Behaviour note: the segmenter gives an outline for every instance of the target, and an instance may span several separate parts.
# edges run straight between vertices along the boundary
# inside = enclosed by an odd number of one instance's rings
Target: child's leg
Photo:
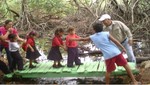
[[[55,60],[53,65],[57,66],[55,65],[57,65],[57,60],[56,62]]]
[[[13,56],[12,60],[13,58],[12,65],[13,70],[16,70],[16,66],[17,62],[16,58]]]
[[[135,79],[135,78],[133,74],[130,69],[129,65],[127,64],[123,66],[126,70],[128,74],[132,80],[132,81],[135,85],[137,82]]]
[[[58,61],[58,65],[61,65],[60,61]]]
[[[29,60],[30,62],[29,66],[33,66],[32,63],[32,59]]]
[[[73,63],[75,59],[75,57],[74,48],[68,48],[68,52],[67,65],[69,67],[73,67]]]
[[[55,68],[59,68],[58,63],[58,61],[54,61],[53,67]]]
[[[106,72],[105,76],[106,82],[106,84],[109,84],[110,82],[110,75],[111,73],[110,72]]]
[[[76,48],[75,51],[76,51],[75,56],[75,64],[78,65],[82,65],[81,60],[79,58],[78,48]]]
[[[18,62],[17,60],[18,70],[22,70],[23,68],[23,60],[21,56],[18,56]]]
[[[60,67],[64,67],[60,62],[59,60],[58,62],[58,66]]]
[[[31,58],[30,61],[29,68],[34,68],[37,67],[32,65],[33,60]]]

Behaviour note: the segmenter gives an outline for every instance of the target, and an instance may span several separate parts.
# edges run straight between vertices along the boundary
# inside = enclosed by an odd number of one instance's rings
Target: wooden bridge
[[[41,62],[35,66],[37,67],[35,68],[31,68],[33,69],[28,68],[28,63],[24,65],[25,70],[21,71],[16,71],[13,73],[5,75],[6,78],[12,78],[13,75],[16,74],[22,77],[23,78],[49,78],[66,77],[97,77],[104,76],[106,71],[105,63],[101,61],[96,61],[92,62],[86,62],[82,65],[73,67],[74,68],[68,68],[67,66],[59,68],[53,68],[52,66],[53,62]],[[124,68],[122,67],[117,67],[115,71],[111,74],[114,76],[125,75],[127,74]],[[138,74],[139,73],[134,63],[128,63],[131,68],[131,69],[134,74]]]

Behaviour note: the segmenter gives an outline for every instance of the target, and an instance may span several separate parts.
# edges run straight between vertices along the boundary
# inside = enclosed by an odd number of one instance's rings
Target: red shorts
[[[105,59],[106,67],[107,72],[111,72],[115,70],[116,68],[115,64],[116,62],[117,66],[125,66],[127,63],[126,59],[123,57],[122,53],[110,59],[106,60]]]

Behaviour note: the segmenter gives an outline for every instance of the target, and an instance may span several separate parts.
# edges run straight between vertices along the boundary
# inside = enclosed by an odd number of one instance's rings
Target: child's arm
[[[24,43],[26,42],[26,40],[22,38],[18,37],[20,36],[18,34],[17,37],[18,41],[20,41]]]
[[[68,40],[75,41],[89,41],[90,39],[90,37],[85,37],[87,38],[71,38]]]
[[[58,45],[65,50],[67,50],[66,46],[62,45]]]
[[[111,35],[109,35],[109,39],[115,43],[115,44],[121,48],[122,48],[122,51],[125,52],[126,52],[126,49],[121,45],[119,41],[118,41]]]
[[[29,47],[30,48],[33,53],[34,51],[34,50],[30,44],[27,44],[27,49]]]
[[[4,40],[7,39],[7,38],[10,33],[10,31],[7,31],[5,35],[2,36],[3,41]]]
[[[11,30],[9,28],[5,35],[2,35],[1,31],[0,34],[0,40],[5,41],[5,38],[6,40],[8,36],[11,32]]]

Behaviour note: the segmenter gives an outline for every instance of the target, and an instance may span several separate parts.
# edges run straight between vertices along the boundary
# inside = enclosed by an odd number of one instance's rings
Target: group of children
[[[91,40],[95,45],[98,48],[102,51],[105,61],[106,65],[106,83],[109,83],[110,73],[116,69],[115,63],[119,66],[123,66],[126,70],[128,74],[131,78],[134,83],[138,83],[137,82],[134,77],[126,60],[122,55],[122,53],[123,52],[126,52],[125,48],[115,39],[108,33],[110,32],[103,32],[103,25],[99,23],[95,23],[93,26],[93,29],[95,32],[96,33],[86,38],[80,38],[75,32],[75,28],[73,27],[69,27],[68,32],[68,34],[65,39],[67,40],[65,41],[67,42],[63,43],[62,36],[64,33],[63,29],[56,29],[54,38],[52,40],[52,46],[50,50],[47,58],[54,61],[53,67],[56,68],[62,67],[64,66],[60,63],[62,59],[63,59],[60,51],[59,48],[60,47],[67,51],[68,55],[67,62],[67,67],[74,67],[74,62],[76,66],[77,65],[81,65],[83,64],[78,57],[78,46],[77,41],[87,41]],[[40,54],[36,48],[35,44],[35,40],[34,40],[37,34],[36,32],[32,31],[32,33],[31,31],[27,37],[27,39],[25,45],[23,46],[25,51],[26,51],[26,58],[30,60],[29,68],[33,68],[36,66],[33,66],[32,62],[36,62],[36,57],[37,59],[40,55]],[[18,45],[16,36],[14,34],[10,34],[8,37],[10,41],[9,44],[9,49],[13,58],[13,68],[16,69],[16,65],[18,65],[18,70],[23,70],[23,61],[18,50],[19,50],[19,45]],[[117,45],[118,46],[122,49],[122,52],[118,49]]]
[[[109,84],[110,80],[110,76],[111,72],[115,70],[116,68],[116,63],[119,66],[123,66],[126,70],[128,74],[132,80],[134,84],[137,84],[137,82],[131,71],[126,59],[123,57],[122,53],[125,52],[126,52],[126,50],[113,36],[108,33],[110,32],[103,32],[103,25],[100,23],[97,23],[93,24],[93,29],[95,32],[96,33],[90,36],[85,38],[81,38],[75,34],[75,29],[73,27],[69,27],[68,31],[68,35],[66,37],[66,46],[64,45],[62,40],[61,37],[63,34],[63,30],[61,29],[57,29],[55,33],[55,36],[52,41],[52,47],[47,59],[54,60],[53,68],[54,67],[61,67],[60,61],[62,58],[61,54],[59,50],[59,47],[61,47],[65,50],[67,50],[68,54],[67,65],[68,67],[72,67],[74,66],[73,63],[75,62],[76,65],[83,65],[78,57],[78,52],[77,45],[78,47],[77,41],[89,41],[91,40],[95,45],[95,46],[101,50],[105,60],[106,66],[106,76],[105,74],[106,80],[106,84]],[[122,52],[120,51],[118,47],[120,47],[122,50]]]
[[[13,59],[12,65],[12,69],[14,70],[16,69],[20,70],[24,70],[23,67],[23,60],[19,52],[19,49],[20,47],[17,41],[17,37],[16,34],[10,34],[8,35],[9,43],[9,50]],[[34,68],[35,66],[34,67],[32,63],[33,61],[36,62],[36,57],[37,59],[40,55],[40,54],[37,49],[36,50],[34,38],[36,37],[36,32],[32,31],[28,34],[28,35],[26,39],[26,43],[22,44],[26,46],[23,46],[23,47],[26,52],[26,58],[29,59],[30,62],[29,67],[30,68]]]
[[[81,65],[84,63],[81,63],[80,59],[78,57],[78,45],[76,41],[70,41],[71,38],[78,38],[80,37],[75,34],[75,28],[71,27],[69,27],[68,32],[68,34],[66,38],[66,45],[63,43],[62,36],[64,33],[63,29],[59,28],[61,29],[56,29],[55,31],[55,35],[53,39],[52,40],[52,46],[49,52],[47,59],[55,61],[54,62],[53,66],[54,68],[65,67],[60,63],[63,58],[60,51],[59,47],[63,48],[64,50],[68,52],[67,68],[68,67],[74,67],[74,63],[73,65],[74,61],[76,65]],[[29,68],[33,68],[37,67],[33,65],[33,61],[35,63],[39,63],[35,60],[40,56],[41,56],[39,52],[36,47],[35,43],[35,39],[37,35],[38,34],[34,31],[31,31],[28,35],[26,39],[26,43],[24,43],[22,44],[22,48],[25,52],[26,50],[26,58],[29,59]],[[19,49],[20,47],[17,41],[17,36],[14,34],[10,34],[8,35],[9,43],[9,50],[11,53],[11,55],[13,59],[12,66],[13,70],[17,69],[19,70],[23,70],[23,60],[19,52]]]
[[[67,51],[68,55],[67,62],[67,67],[74,67],[74,61],[76,65],[81,65],[84,63],[81,63],[80,59],[78,57],[79,53],[78,55],[78,45],[76,41],[70,41],[71,38],[79,38],[79,36],[77,36],[75,32],[75,28],[71,27],[69,27],[68,31],[68,35],[66,37],[66,44],[64,44],[62,38],[61,38],[64,33],[63,29],[60,29],[62,28],[56,30],[55,33],[55,35],[53,39],[52,40],[52,47],[48,55],[48,59],[51,60],[55,61],[54,62],[53,67],[56,68],[63,67],[63,65],[59,62],[62,60],[62,56],[60,51],[59,48],[60,47]]]

